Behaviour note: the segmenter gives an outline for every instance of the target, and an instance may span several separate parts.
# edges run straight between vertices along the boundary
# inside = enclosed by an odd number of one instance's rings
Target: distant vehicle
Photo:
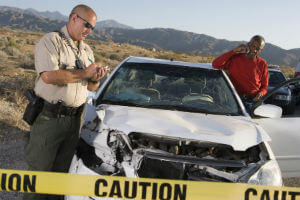
[[[299,128],[300,119],[294,118],[292,122],[287,118],[281,118],[282,109],[276,105],[254,103],[252,112],[248,113],[228,77],[224,71],[213,69],[210,63],[193,63],[136,57],[129,57],[118,65],[92,98],[91,103],[87,105],[85,121],[81,131],[81,138],[70,168],[69,173],[151,178],[158,178],[183,180],[245,183],[263,185],[282,186],[282,177],[294,177],[300,174],[300,154],[299,150],[300,140]],[[77,200],[102,199],[92,197],[66,196],[65,200]]]
[[[294,90],[294,95],[296,99],[296,104],[299,104],[300,102],[300,83],[299,81],[296,85],[295,83]],[[300,77],[300,60],[299,58],[299,62],[297,66],[296,65],[295,75],[294,73],[294,78]]]
[[[293,88],[290,87],[292,86],[285,86],[280,89],[266,100],[265,103],[273,104],[279,106],[283,109],[283,114],[291,114],[294,112],[295,108],[296,100],[294,96],[293,95]],[[287,79],[283,73],[279,68],[279,66],[273,65],[269,65],[269,84],[268,91],[272,91],[275,87],[284,82],[288,80]]]

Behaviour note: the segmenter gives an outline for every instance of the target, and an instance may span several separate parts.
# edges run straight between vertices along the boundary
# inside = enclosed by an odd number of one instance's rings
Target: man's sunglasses
[[[84,21],[85,23],[85,27],[90,29],[93,30],[94,30],[95,26],[94,28],[88,21],[81,17],[77,14],[76,13],[77,17],[78,17]]]

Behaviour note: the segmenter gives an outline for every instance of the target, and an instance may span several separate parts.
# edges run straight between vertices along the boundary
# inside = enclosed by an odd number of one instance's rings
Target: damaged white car
[[[211,64],[191,63],[135,57],[129,57],[120,64],[111,74],[101,87],[95,96],[92,104],[88,104],[84,124],[82,128],[80,142],[70,168],[70,173],[154,178],[245,183],[278,186],[282,186],[282,176],[279,166],[269,145],[270,137],[262,127],[250,117],[227,76],[223,71],[212,69]],[[257,116],[273,118],[280,118],[282,110],[278,106],[264,104],[257,107],[254,112]],[[67,196],[66,199],[90,199],[90,197]]]

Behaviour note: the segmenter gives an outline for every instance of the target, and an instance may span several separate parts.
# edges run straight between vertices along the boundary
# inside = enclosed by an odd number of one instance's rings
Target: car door
[[[284,178],[293,177],[300,177],[300,111],[300,106],[298,106],[296,113],[299,113],[298,115],[294,113],[294,116],[281,118],[267,118],[253,119],[258,123],[264,128],[272,139],[269,143],[273,151],[281,169]]]

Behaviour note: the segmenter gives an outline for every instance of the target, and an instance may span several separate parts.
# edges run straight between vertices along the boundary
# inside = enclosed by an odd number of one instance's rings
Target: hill
[[[142,46],[159,48],[182,52],[186,52],[205,55],[218,56],[234,48],[238,45],[246,41],[230,41],[222,39],[217,39],[207,35],[172,29],[161,28],[145,29],[130,29],[104,28],[95,31],[95,33],[91,36],[93,39],[104,40],[104,41],[111,40],[115,42],[126,43]],[[260,56],[267,60],[268,63],[281,65],[294,66],[297,64],[300,53],[300,48],[298,49],[285,50],[279,47],[269,43],[266,43],[266,45]]]
[[[135,29],[129,26],[121,24],[113,20],[107,20],[105,21],[101,21],[96,24],[96,30],[88,37],[91,39],[106,41],[113,41],[119,43],[127,43],[143,47],[170,50],[174,51],[213,56],[218,56],[227,51],[246,41],[230,41],[222,39],[217,39],[207,35],[165,28],[139,29]],[[63,19],[62,15],[57,12],[39,12],[32,9],[22,10],[22,9],[7,7],[0,7],[0,26],[16,29],[21,29],[35,31],[49,32],[58,29],[65,24],[65,21],[59,20],[57,19]],[[260,56],[267,60],[268,63],[287,66],[294,66],[297,64],[300,53],[300,48],[288,50],[283,49],[270,43],[266,43],[266,45]]]
[[[126,25],[120,23],[114,20],[102,20],[104,21],[97,22],[95,26],[95,29],[108,28],[112,28],[127,29],[133,29],[133,27]]]
[[[35,16],[40,17],[47,18],[53,20],[67,21],[68,19],[68,17],[56,11],[57,12],[52,12],[48,11],[44,12],[40,12],[36,10],[31,8],[27,9],[23,9],[25,10],[19,8],[4,6],[0,6],[0,10],[5,11],[11,11],[20,13],[24,13],[26,14]]]
[[[68,16],[63,15],[57,11],[53,12],[48,11],[42,12],[40,12],[34,9],[29,8],[24,10],[19,8],[4,6],[0,6],[0,12],[2,16],[0,20],[1,25],[8,27],[15,28],[21,28],[29,30],[39,31],[44,30],[42,31],[48,32],[48,29],[55,28],[51,30],[57,30],[60,26],[61,28],[61,23],[66,24],[64,23],[68,21]],[[133,29],[133,27],[126,25],[120,23],[114,20],[103,20],[98,22],[97,23],[95,27],[96,28],[114,28],[129,29]],[[57,23],[55,27],[51,26],[47,29],[47,27],[46,26],[40,27],[41,24],[39,22],[42,18],[50,21],[54,23]],[[27,29],[28,24],[36,24],[36,28],[28,27]],[[27,20],[30,15],[33,19]],[[10,19],[10,15],[11,16],[11,20],[7,21],[5,20]],[[15,18],[19,19],[18,21],[14,20]],[[13,26],[14,24],[19,25],[14,27]],[[23,18],[24,22],[21,22]],[[46,22],[44,21],[44,23],[48,23]]]

